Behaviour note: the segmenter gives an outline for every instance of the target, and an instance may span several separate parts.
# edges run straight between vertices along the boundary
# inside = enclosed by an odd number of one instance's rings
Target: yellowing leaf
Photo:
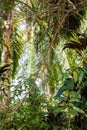
[[[74,71],[73,74],[74,81],[77,82],[78,78],[78,75],[76,71]]]

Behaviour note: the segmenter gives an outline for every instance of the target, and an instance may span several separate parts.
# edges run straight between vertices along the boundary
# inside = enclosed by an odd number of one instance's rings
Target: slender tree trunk
[[[11,53],[10,55],[11,51],[11,40],[12,26],[12,12],[8,13],[3,13],[3,18],[5,26],[4,29],[4,43],[3,48],[2,59],[2,63],[6,65],[9,64],[10,64],[11,58]],[[8,70],[5,71],[3,75],[4,75],[3,86],[2,90],[3,88],[2,101],[5,106],[6,105],[8,104],[9,94],[9,89],[8,88],[10,84],[10,68],[9,66]]]

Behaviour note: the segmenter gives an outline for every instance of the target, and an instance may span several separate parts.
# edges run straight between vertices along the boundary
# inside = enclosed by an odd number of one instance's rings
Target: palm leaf
[[[73,49],[76,50],[77,49],[78,50],[82,50],[82,52],[85,48],[86,50],[87,42],[87,38],[78,38],[79,41],[78,42],[73,40],[72,40],[68,43],[64,45],[63,50],[67,48]]]
[[[66,44],[65,44],[63,49],[69,48],[73,49],[77,49],[82,50],[83,49],[81,45],[79,43],[75,42],[71,43],[73,42]],[[76,44],[75,45],[75,43],[76,43]]]
[[[17,29],[15,29],[12,35],[11,42],[11,51],[12,57],[13,67],[12,76],[13,78],[16,73],[16,71],[18,64],[18,62],[23,50],[23,39],[21,33],[20,36]]]

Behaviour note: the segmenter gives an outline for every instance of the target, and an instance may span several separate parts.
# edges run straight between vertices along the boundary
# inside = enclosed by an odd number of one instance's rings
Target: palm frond
[[[66,44],[65,44],[63,49],[69,48],[73,49],[77,49],[82,50],[83,49],[81,45],[82,44],[80,44],[77,42],[71,41],[70,43]]]
[[[76,49],[84,51],[82,50],[86,49],[87,45],[87,38],[78,38],[79,41],[78,42],[73,40],[70,40],[70,42],[64,45],[63,50],[67,48],[70,48],[76,50]]]
[[[17,29],[15,29],[12,35],[11,42],[11,50],[13,65],[12,76],[13,78],[16,73],[16,71],[18,64],[18,62],[23,50],[23,39],[21,33],[20,36]]]

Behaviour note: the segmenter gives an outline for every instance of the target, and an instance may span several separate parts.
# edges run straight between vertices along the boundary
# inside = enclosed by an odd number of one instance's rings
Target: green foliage
[[[68,36],[72,36],[71,35],[73,31],[78,32],[78,29],[81,25],[81,20],[83,20],[83,16],[84,16],[86,12],[85,8],[86,4],[85,0],[81,1],[83,0],[76,1],[74,0],[70,0],[72,1],[68,3],[67,1],[66,4],[66,9],[68,10],[70,7],[70,3],[72,5],[74,9],[73,12],[74,13],[70,13],[65,22],[65,24],[63,28],[63,32],[65,32]],[[74,10],[78,10],[78,12],[76,11]]]
[[[44,117],[45,116],[47,112],[46,113],[47,102],[45,96],[42,94],[41,94],[39,89],[34,82],[34,80],[32,79],[25,79],[24,81],[20,82],[19,82],[18,86],[16,85],[15,87],[16,89],[14,93],[10,104],[10,107],[7,114],[6,112],[3,113],[2,111],[1,115],[2,115],[0,118],[0,127],[2,127],[2,128],[7,130],[10,129],[24,130],[28,129],[32,130],[41,129],[41,130],[46,128],[46,129],[50,126],[45,122],[43,121]],[[20,95],[20,100],[22,100],[24,95],[25,95],[27,94],[26,98],[21,105],[20,107],[20,104],[19,97]],[[15,108],[14,104],[19,108],[15,111],[17,112],[15,112],[14,106]],[[8,124],[5,124],[5,117],[7,120]],[[24,94],[23,91],[24,93],[24,91],[26,87],[26,91]],[[17,99],[15,98],[16,96],[17,98]],[[23,93],[23,95],[21,94]]]
[[[86,97],[87,93],[85,96],[84,90],[86,88],[87,84],[86,80],[87,76],[87,70],[83,68],[74,67],[65,74],[64,74],[62,79],[61,80],[62,84],[63,82],[63,86],[59,88],[58,92],[57,92],[56,96],[52,96],[48,101],[45,97],[45,95],[41,94],[41,90],[35,83],[35,79],[31,78],[27,78],[21,77],[24,79],[22,79],[17,83],[19,84],[11,87],[15,89],[12,94],[10,105],[10,106],[7,111],[9,112],[7,114],[6,110],[1,113],[0,122],[0,127],[1,127],[6,130],[11,129],[25,130],[23,129],[37,130],[35,129],[41,130],[46,129],[44,130],[55,129],[69,129],[69,121],[70,123],[70,127],[73,129],[77,129],[83,128],[84,123],[83,119],[87,113],[86,110],[87,104]],[[79,128],[78,121],[79,119],[81,123],[81,125]],[[7,124],[5,121],[5,118],[7,120]],[[17,109],[16,111],[14,110]],[[79,116],[80,114],[80,118]]]
[[[87,101],[86,103],[87,96],[86,98],[86,90],[87,82],[84,81],[87,81],[83,79],[86,78],[87,74],[87,70],[83,71],[85,70],[81,68],[74,68],[74,70],[73,68],[71,72],[73,72],[68,74],[70,75],[67,75],[71,78],[68,78],[64,79],[64,83],[63,85],[58,91],[55,97],[55,98],[59,100],[59,106],[63,108],[64,109],[60,109],[68,116],[70,116],[71,127],[73,127],[73,129],[79,128],[83,128],[85,120],[86,119],[82,120],[81,118],[87,118],[85,117],[86,113],[86,109],[85,109]],[[75,121],[78,120],[81,121],[80,124],[82,126],[79,126],[78,122]],[[81,117],[78,116],[80,112],[81,116]],[[73,126],[73,123],[76,123],[75,126]],[[76,120],[74,119],[76,118]]]
[[[11,37],[11,55],[13,66],[12,75],[13,79],[17,71],[18,63],[23,51],[23,47],[27,45],[23,44],[23,36],[26,42],[32,45],[29,49],[31,55],[29,55],[31,59],[27,62],[29,66],[28,70],[32,71],[32,75],[30,72],[27,77],[26,71],[22,77],[22,73],[19,79],[17,76],[17,81],[14,80],[16,85],[9,86],[10,90],[9,102],[7,106],[4,105],[0,106],[0,129],[5,130],[63,130],[67,130],[71,129],[73,130],[82,129],[86,129],[87,119],[87,94],[86,90],[87,86],[87,71],[86,64],[78,68],[78,64],[75,64],[75,60],[79,61],[77,55],[69,51],[71,53],[64,53],[64,55],[60,54],[62,49],[62,45],[66,42],[64,35],[71,36],[75,30],[77,33],[81,23],[81,21],[85,15],[86,7],[85,0],[74,1],[76,0],[67,1],[49,0],[34,0],[26,1],[18,0],[18,5],[13,3],[17,1],[6,0],[6,2],[2,1],[1,6],[1,11],[5,13],[9,13],[13,12],[13,31]],[[82,36],[77,36],[70,40],[69,44],[65,44],[64,49],[67,48],[71,49],[71,48],[77,52],[84,58],[82,54],[86,55],[86,47],[87,39]],[[3,49],[3,45],[2,38],[3,36],[2,23],[0,23],[1,30],[0,31],[0,40],[2,44],[0,44],[0,56]],[[22,21],[25,25],[24,30],[19,31],[20,24]],[[46,87],[50,88],[49,89],[49,95],[46,95]],[[66,70],[67,67],[65,59],[67,59],[68,64],[71,66]],[[63,37],[62,43],[59,43]],[[35,82],[40,79],[37,83]],[[33,66],[33,71],[31,70]],[[26,67],[24,63],[25,69]],[[65,64],[66,66],[64,70]]]
[[[1,10],[4,11],[5,14],[5,12],[8,13],[12,10],[15,5],[15,1],[17,0],[9,1],[11,0],[4,0],[6,1],[1,1]]]
[[[18,64],[19,59],[23,51],[23,44],[24,44],[23,40],[21,32],[20,34],[19,31],[15,28],[12,34],[11,41],[11,49],[12,61],[13,67],[11,68],[13,68],[12,72],[12,76],[13,78],[16,73],[16,71]]]
[[[68,48],[73,49],[81,56],[82,55],[82,51],[86,49],[87,43],[87,37],[82,34],[82,36],[85,36],[81,38],[81,34],[79,38],[77,35],[76,39],[74,35],[74,40],[70,40],[70,42],[66,44],[65,44],[63,49],[64,49]]]

